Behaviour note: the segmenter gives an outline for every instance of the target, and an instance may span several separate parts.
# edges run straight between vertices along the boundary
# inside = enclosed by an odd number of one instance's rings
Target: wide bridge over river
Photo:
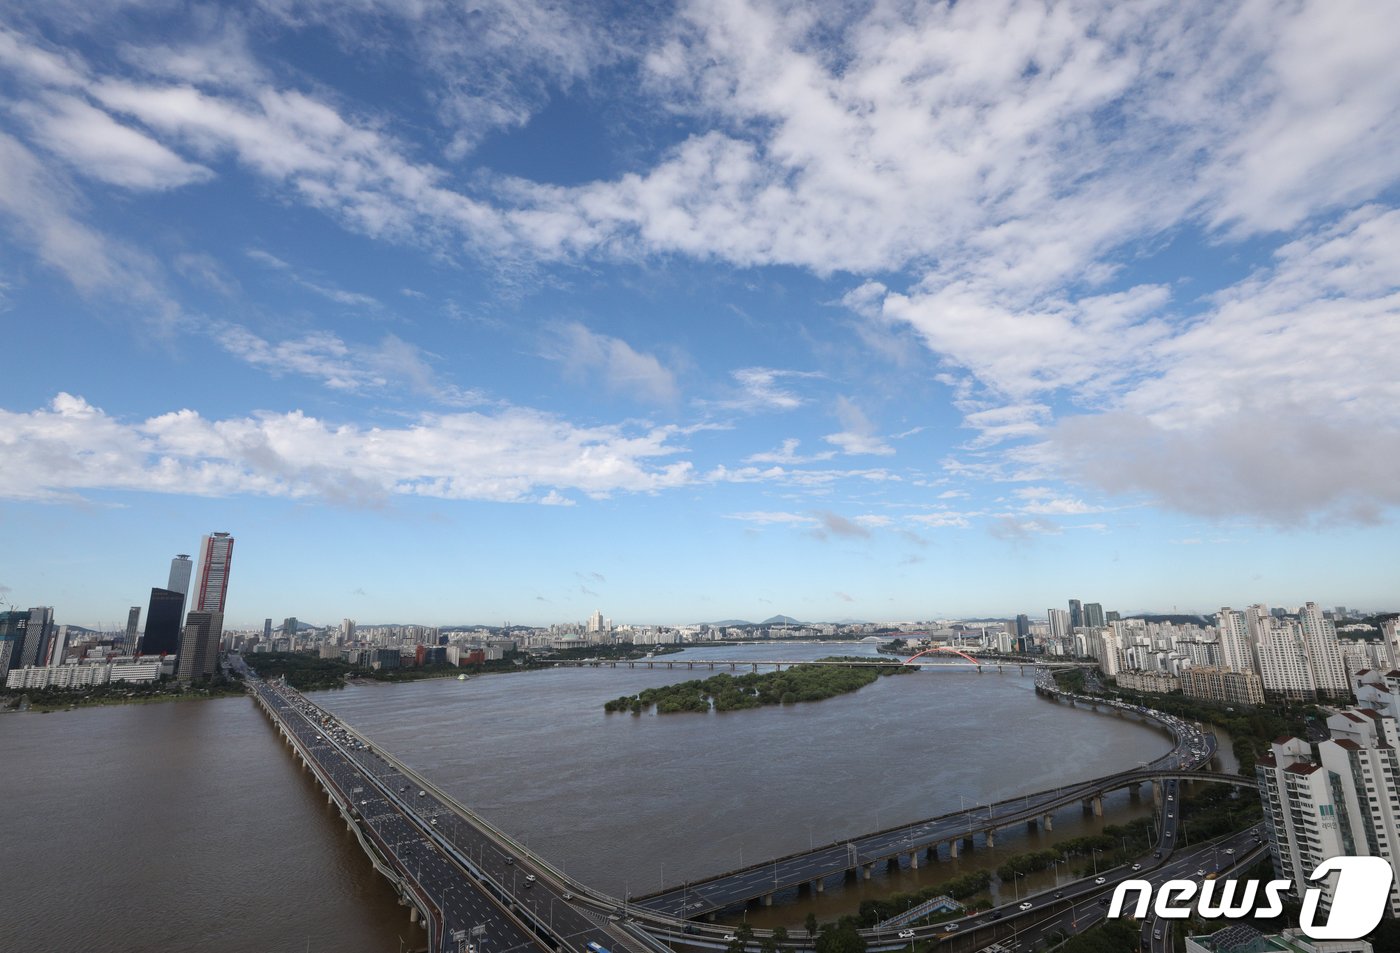
[[[1083,668],[1084,662],[1051,662],[1028,658],[991,656],[980,658],[951,647],[935,647],[918,653],[906,659],[897,657],[886,659],[841,658],[810,660],[787,659],[671,658],[664,656],[635,659],[586,658],[580,659],[542,659],[543,663],[559,667],[592,668],[666,669],[750,671],[772,668],[776,670],[801,665],[858,668],[885,668],[896,666],[925,669],[946,668],[972,668],[980,672],[994,670],[1000,673],[1013,669],[1024,675],[1027,670]]]

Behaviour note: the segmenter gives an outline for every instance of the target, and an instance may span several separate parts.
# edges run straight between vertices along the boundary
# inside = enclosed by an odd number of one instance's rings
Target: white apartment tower
[[[1299,627],[1288,621],[1265,617],[1259,628],[1260,638],[1256,644],[1261,678],[1265,691],[1300,700],[1313,700],[1316,696],[1316,687],[1312,670]]]
[[[1306,880],[1319,863],[1330,857],[1353,853],[1350,833],[1339,817],[1328,770],[1313,760],[1310,746],[1300,739],[1292,738],[1272,743],[1271,754],[1262,756],[1257,762],[1256,773],[1264,815],[1269,832],[1269,846],[1276,874],[1293,882],[1297,895],[1301,897],[1309,884]],[[1330,906],[1326,892],[1322,907]]]
[[[1350,681],[1333,622],[1324,618],[1322,610],[1313,602],[1307,602],[1300,612],[1300,621],[1304,651],[1308,657],[1316,691],[1335,698],[1351,698]]]
[[[1219,664],[1222,669],[1238,672],[1252,672],[1257,674],[1258,668],[1252,646],[1245,614],[1224,606],[1218,615],[1218,634],[1220,650]]]
[[[1398,875],[1391,881],[1390,916],[1400,916],[1400,752],[1400,726],[1394,719],[1366,709],[1352,708],[1334,713],[1327,721],[1332,738],[1318,745],[1320,759],[1345,805],[1343,817],[1348,826],[1354,853],[1385,857]]]

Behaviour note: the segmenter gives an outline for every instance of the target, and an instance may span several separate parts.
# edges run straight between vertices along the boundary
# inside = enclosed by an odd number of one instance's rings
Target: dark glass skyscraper
[[[179,651],[182,613],[185,597],[184,593],[164,588],[152,588],[149,605],[147,610],[145,632],[141,642],[141,653],[147,655],[173,655]]]
[[[1070,628],[1071,632],[1085,624],[1081,600],[1075,599],[1070,599],[1068,604],[1070,619]]]
[[[19,658],[28,624],[29,614],[27,610],[0,611],[0,680],[3,680],[11,669],[19,667]]]

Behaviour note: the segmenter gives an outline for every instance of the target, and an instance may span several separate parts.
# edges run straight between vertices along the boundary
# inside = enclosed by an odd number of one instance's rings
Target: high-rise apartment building
[[[1071,631],[1080,627],[1084,626],[1083,610],[1081,601],[1077,599],[1070,599],[1068,602],[1068,609],[1070,620]]]
[[[138,636],[141,606],[130,606],[125,634],[125,643],[127,650],[135,654]]]
[[[1270,831],[1270,846],[1277,874],[1291,880],[1301,896],[1308,876],[1321,860],[1343,854],[1385,857],[1400,874],[1400,733],[1396,720],[1370,709],[1352,708],[1334,712],[1327,721],[1331,738],[1318,744],[1316,754],[1306,742],[1295,738],[1273,743],[1271,755],[1261,758],[1255,771],[1260,781],[1260,794]],[[1391,881],[1390,915],[1400,917],[1400,876]],[[1329,907],[1330,889],[1335,886],[1335,874],[1325,891],[1321,908]]]
[[[1260,640],[1256,645],[1262,683],[1266,692],[1297,700],[1315,700],[1317,691],[1309,658],[1304,645],[1300,628],[1290,620],[1265,617],[1259,625]]]
[[[1313,602],[1307,602],[1300,611],[1299,618],[1303,645],[1312,671],[1315,690],[1332,698],[1351,699],[1350,678],[1344,662],[1334,623],[1324,617],[1322,610]]]
[[[219,641],[221,637],[223,616],[221,612],[204,612],[196,610],[188,613],[182,634],[175,676],[183,682],[206,678],[214,674],[217,668]]]
[[[299,620],[295,617],[287,617],[284,621],[282,629],[285,637],[289,639],[295,638],[299,629]]]
[[[228,532],[216,532],[204,536],[201,544],[192,611],[223,614],[225,606],[234,539]]]
[[[1072,632],[1069,612],[1064,609],[1047,609],[1047,615],[1050,637],[1054,640],[1063,640],[1068,638]]]
[[[1222,668],[1235,672],[1257,673],[1257,667],[1245,614],[1224,606],[1218,614],[1217,628],[1219,642],[1220,664]]]
[[[178,591],[161,588],[152,588],[148,605],[145,629],[140,648],[142,655],[173,655],[179,651],[182,613],[186,595]]]
[[[263,639],[266,643],[272,641],[273,626],[271,617],[265,618],[263,634]]]
[[[1338,806],[1327,770],[1313,759],[1310,746],[1302,739],[1292,738],[1273,742],[1270,753],[1258,758],[1256,771],[1275,873],[1280,877],[1293,881],[1298,896],[1302,896],[1308,884],[1307,878],[1324,859],[1354,852],[1350,831],[1338,816]]]

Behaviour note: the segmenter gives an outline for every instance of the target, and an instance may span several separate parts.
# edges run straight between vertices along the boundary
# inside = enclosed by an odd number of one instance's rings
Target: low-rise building
[[[1181,676],[1181,687],[1184,694],[1199,699],[1231,705],[1257,706],[1265,702],[1262,680],[1252,672],[1237,672],[1208,667],[1186,669]]]

